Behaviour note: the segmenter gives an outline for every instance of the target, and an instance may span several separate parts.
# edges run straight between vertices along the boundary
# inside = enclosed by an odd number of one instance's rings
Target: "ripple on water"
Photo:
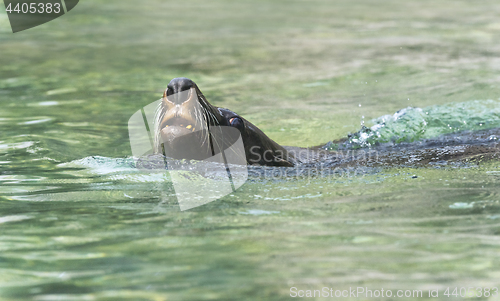
[[[22,215],[12,215],[10,216],[6,216],[0,217],[0,224],[4,223],[20,221],[33,218],[32,216]]]
[[[40,119],[30,120],[28,121],[16,123],[19,125],[27,125],[38,124],[48,122],[54,119],[52,118],[44,118]]]
[[[0,151],[5,151],[5,152],[13,150],[24,149],[28,148],[34,145],[36,143],[33,141],[28,141],[13,143],[3,143],[3,141],[0,141]]]
[[[257,215],[255,216],[261,215],[265,215],[278,214],[281,212],[279,211],[271,211],[256,209],[251,209],[243,212],[239,212],[240,214],[249,215]]]

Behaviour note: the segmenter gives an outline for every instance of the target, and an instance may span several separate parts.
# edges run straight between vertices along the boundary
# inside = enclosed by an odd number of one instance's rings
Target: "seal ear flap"
[[[229,125],[236,128],[242,132],[242,134],[245,130],[245,128],[244,121],[239,117],[236,116],[229,119]]]

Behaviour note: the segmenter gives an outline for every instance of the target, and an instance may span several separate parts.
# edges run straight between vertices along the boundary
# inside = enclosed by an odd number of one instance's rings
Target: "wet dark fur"
[[[341,146],[338,151],[327,151],[321,146],[308,149],[293,147],[282,147],[263,133],[260,129],[250,122],[236,113],[227,109],[215,107],[208,102],[194,82],[186,78],[176,78],[170,82],[163,98],[193,88],[196,92],[196,97],[203,108],[204,120],[210,126],[225,126],[237,128],[241,134],[245,149],[247,163],[251,165],[279,166],[290,167],[297,165],[316,165],[320,163],[322,167],[389,166],[421,166],[439,164],[450,161],[457,161],[464,162],[499,158],[500,129],[493,129],[474,132],[464,132],[445,135],[437,138],[408,143],[388,144],[375,146],[369,149],[363,149],[353,150],[342,146],[344,141],[333,141]],[[192,158],[187,154],[183,153],[178,156],[188,159],[201,159],[199,158]],[[160,117],[166,113],[163,105],[160,109]],[[162,153],[158,145],[156,153]],[[161,119],[157,131],[161,130]]]

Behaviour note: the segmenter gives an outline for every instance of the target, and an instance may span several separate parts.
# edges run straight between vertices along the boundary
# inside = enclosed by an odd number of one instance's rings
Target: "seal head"
[[[177,159],[185,159],[204,160],[232,145],[241,136],[245,150],[247,164],[254,165],[281,166],[292,167],[296,163],[294,157],[281,146],[271,139],[253,124],[234,112],[227,109],[216,107],[210,104],[194,82],[187,78],[175,78],[168,84],[157,112],[155,135],[155,153],[162,154]],[[240,135],[227,135],[228,131],[222,131],[214,136],[216,128],[230,127],[236,129]]]

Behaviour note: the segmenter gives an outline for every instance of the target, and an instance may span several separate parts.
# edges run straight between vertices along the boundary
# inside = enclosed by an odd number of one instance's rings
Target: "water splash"
[[[329,149],[342,148],[362,148],[384,143],[390,143],[411,142],[422,139],[427,139],[436,137],[445,134],[469,130],[477,130],[500,127],[500,102],[492,100],[475,100],[466,102],[431,106],[424,108],[416,108],[408,107],[401,110],[392,115],[385,115],[370,121],[375,124],[370,127],[363,127],[359,132],[349,135],[348,140],[340,145],[330,144],[326,146]]]

